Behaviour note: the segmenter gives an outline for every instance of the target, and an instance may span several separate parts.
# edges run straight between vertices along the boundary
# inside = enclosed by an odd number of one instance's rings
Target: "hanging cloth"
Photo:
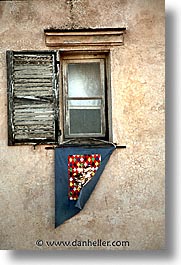
[[[97,183],[112,153],[116,149],[115,145],[106,144],[101,146],[81,147],[83,146],[78,147],[74,146],[70,147],[56,147],[55,150],[55,227],[57,227],[72,217],[80,212],[89,198]]]

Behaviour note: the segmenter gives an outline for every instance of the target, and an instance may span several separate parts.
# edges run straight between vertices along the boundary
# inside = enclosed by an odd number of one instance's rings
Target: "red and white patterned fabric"
[[[81,155],[77,154],[75,155],[69,155],[68,158],[68,177],[69,185],[68,194],[68,198],[71,200],[77,200],[79,196],[81,190],[91,179],[95,174],[99,167],[101,162],[101,155],[99,154],[91,154]]]

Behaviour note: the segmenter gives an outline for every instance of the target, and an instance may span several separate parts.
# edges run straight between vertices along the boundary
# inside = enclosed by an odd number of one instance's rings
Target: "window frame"
[[[86,51],[81,51],[67,52],[63,51],[65,52],[60,53],[60,61],[61,81],[61,85],[60,104],[62,107],[62,117],[60,120],[60,126],[62,129],[62,134],[63,140],[74,139],[78,139],[80,140],[92,138],[107,140],[110,140],[111,131],[110,126],[111,122],[110,121],[110,106],[109,108],[111,101],[110,93],[110,89],[108,83],[109,79],[108,75],[109,71],[108,68],[109,54],[108,52]],[[84,100],[85,99],[92,99],[94,100],[99,99],[102,101],[101,106],[101,133],[87,133],[71,134],[69,125],[70,121],[69,115],[67,115],[68,111],[68,107],[67,104],[68,100],[74,99],[74,97],[68,97],[68,63],[94,63],[99,61],[100,65],[100,79],[102,94],[100,97],[77,97],[76,99]],[[67,134],[67,128],[70,131]]]

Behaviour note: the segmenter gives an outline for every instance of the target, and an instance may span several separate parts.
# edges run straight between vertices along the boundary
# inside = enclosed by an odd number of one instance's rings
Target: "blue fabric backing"
[[[55,148],[55,227],[60,225],[81,211],[89,198],[97,183],[111,155],[115,148],[115,146],[106,145],[103,147],[85,147],[87,148],[81,147],[59,147]],[[97,171],[94,176],[82,189],[79,196],[78,200],[75,201],[69,200],[68,195],[68,155],[76,155],[78,154],[82,155],[91,154],[101,154],[101,163]]]

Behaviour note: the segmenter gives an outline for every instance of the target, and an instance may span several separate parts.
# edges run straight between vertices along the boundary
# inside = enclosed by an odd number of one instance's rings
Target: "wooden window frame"
[[[106,140],[112,140],[112,134],[111,107],[111,95],[109,81],[110,81],[109,60],[109,52],[91,51],[86,51],[72,52],[69,51],[60,53],[61,87],[62,93],[60,99],[60,104],[62,107],[62,114],[63,112],[62,118],[60,121],[60,126],[63,130],[62,136],[64,141],[71,138],[80,140],[92,138]],[[67,69],[68,63],[89,63],[92,62],[100,62],[101,84],[101,88],[103,92],[102,97],[91,97],[88,99],[102,99],[103,105],[102,103],[101,114],[102,119],[101,122],[101,133],[92,133],[72,134],[70,133],[69,122],[69,115],[67,115],[68,110],[67,105],[67,100],[73,99],[75,98],[69,98],[68,95]],[[84,97],[80,97],[80,99],[84,100]]]

